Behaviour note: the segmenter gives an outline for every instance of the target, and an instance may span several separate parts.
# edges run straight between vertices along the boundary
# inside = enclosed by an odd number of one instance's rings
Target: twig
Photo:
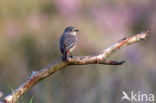
[[[124,47],[133,43],[139,42],[140,40],[145,39],[148,35],[148,31],[145,32],[141,33],[140,33],[131,37],[127,38],[125,38],[121,40],[109,47],[104,50],[98,54],[97,55],[89,56],[76,56],[72,58],[69,58],[68,61],[63,61],[60,59],[59,59],[54,62],[50,64],[46,67],[42,69],[39,71],[33,71],[31,74],[31,75],[28,80],[16,89],[10,94],[3,99],[5,100],[0,101],[0,103],[14,103],[25,93],[30,89],[37,83],[41,80],[46,78],[47,77],[51,75],[57,71],[62,69],[66,66],[71,65],[79,65],[92,64],[96,64],[113,65],[120,65],[124,63],[126,61],[110,61],[105,59],[111,55],[111,54]]]

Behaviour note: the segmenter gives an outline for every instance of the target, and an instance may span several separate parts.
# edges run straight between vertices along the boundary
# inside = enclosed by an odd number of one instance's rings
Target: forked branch
[[[62,69],[67,66],[72,65],[78,65],[93,64],[97,64],[114,65],[120,65],[124,63],[126,61],[110,61],[105,59],[111,55],[111,54],[124,47],[133,43],[139,42],[139,41],[144,39],[149,35],[147,30],[147,32],[140,33],[131,37],[125,38],[121,40],[109,47],[104,50],[98,54],[97,55],[89,56],[76,56],[72,58],[69,58],[68,61],[63,61],[60,59],[57,60],[50,64],[46,67],[42,69],[39,71],[33,71],[31,75],[25,83],[24,83],[16,89],[10,94],[3,99],[5,100],[0,101],[0,103],[14,103],[25,93],[30,89],[37,83],[41,80],[46,78],[47,77],[51,75],[57,71]]]

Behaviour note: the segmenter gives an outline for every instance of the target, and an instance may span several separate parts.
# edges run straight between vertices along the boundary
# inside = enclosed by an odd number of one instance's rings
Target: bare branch
[[[127,38],[125,38],[121,40],[109,47],[104,50],[98,54],[97,55],[89,56],[76,56],[72,58],[70,58],[66,61],[62,61],[61,59],[56,60],[56,61],[44,68],[39,71],[33,71],[31,74],[31,75],[27,81],[20,86],[10,94],[9,95],[5,97],[3,101],[0,101],[0,103],[14,103],[25,93],[30,89],[38,82],[43,79],[51,75],[57,71],[64,68],[65,66],[72,65],[78,65],[93,64],[97,64],[114,65],[120,65],[126,62],[124,61],[110,61],[105,59],[111,55],[111,54],[124,47],[133,43],[139,42],[140,40],[145,39],[148,35],[148,31],[146,32],[140,33],[131,37]]]

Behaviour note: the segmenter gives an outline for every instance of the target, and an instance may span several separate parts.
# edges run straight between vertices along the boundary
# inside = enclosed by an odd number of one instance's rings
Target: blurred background
[[[78,45],[73,54],[78,56],[95,54],[107,47],[127,36],[131,36],[146,30],[150,30],[150,36],[145,40],[122,49],[108,58],[111,60],[126,60],[125,64],[119,66],[97,65],[85,65],[69,66],[64,69],[57,72],[51,76],[43,80],[35,86],[20,99],[19,103],[28,103],[33,96],[33,103],[121,103],[122,91],[125,91],[129,96],[131,91],[145,93],[153,93],[156,97],[156,65],[155,61],[156,55],[156,49],[155,45],[156,37],[155,32],[156,34],[156,0],[98,0],[94,1],[88,0],[0,0],[0,91],[3,96],[2,98],[10,93],[12,89],[14,89],[27,80],[30,75],[31,71],[39,70],[61,56],[59,49],[59,39],[64,30],[68,26],[74,26],[80,30],[78,34]]]

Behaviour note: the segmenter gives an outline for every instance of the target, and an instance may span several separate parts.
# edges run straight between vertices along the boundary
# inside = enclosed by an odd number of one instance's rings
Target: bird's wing
[[[77,36],[70,35],[66,35],[65,39],[64,40],[64,44],[63,42],[65,50],[67,51],[72,48],[72,47],[76,45],[76,40],[77,42],[76,37]]]

